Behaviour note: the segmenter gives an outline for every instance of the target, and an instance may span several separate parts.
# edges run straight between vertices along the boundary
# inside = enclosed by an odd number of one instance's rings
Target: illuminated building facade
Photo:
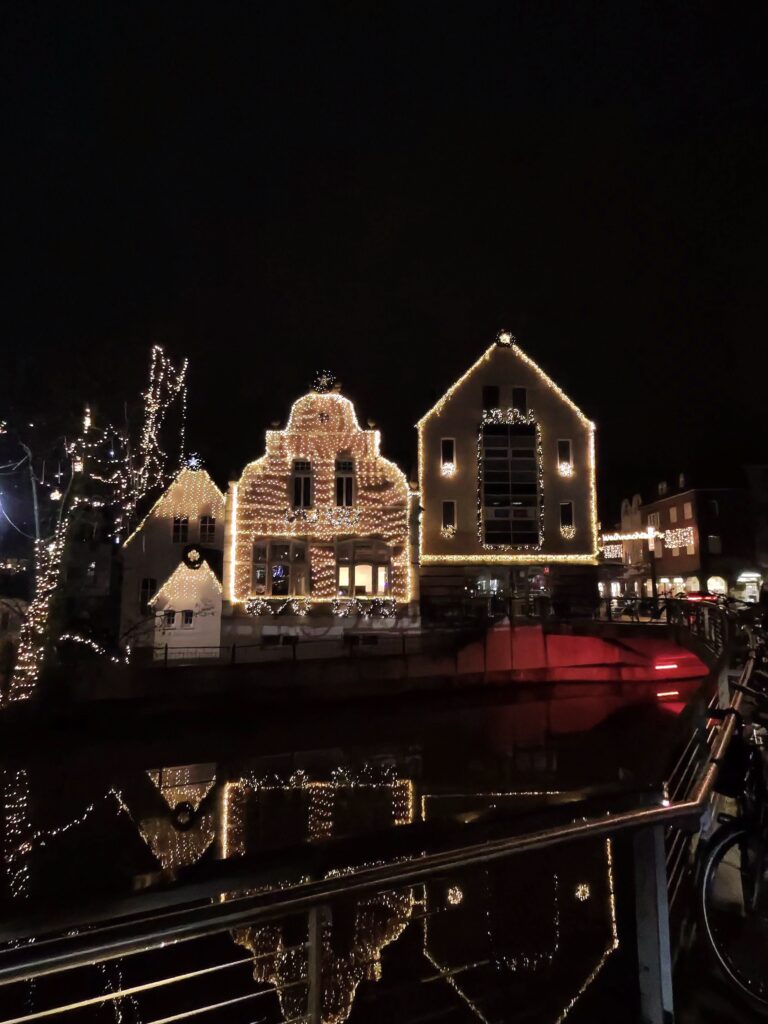
[[[524,594],[537,589],[551,594],[595,590],[594,568],[598,552],[595,471],[595,426],[564,393],[522,350],[508,333],[503,333],[417,424],[421,515],[420,526],[420,585],[424,603],[450,603],[467,594],[486,596]]]
[[[161,644],[195,646],[220,642],[211,632],[209,614],[197,615],[207,604],[211,573],[220,579],[224,538],[225,497],[204,469],[185,467],[175,478],[123,546],[123,569],[120,638],[122,644],[134,647]],[[152,602],[162,589],[165,593],[157,609]],[[171,605],[167,597],[172,593],[175,600]],[[162,623],[156,622],[158,613],[162,613]],[[177,572],[182,566],[187,572]],[[156,637],[156,625],[161,634]]]
[[[297,634],[319,628],[392,627],[408,623],[414,573],[409,524],[413,502],[407,480],[399,468],[381,455],[379,431],[360,427],[352,402],[341,394],[330,375],[321,375],[314,389],[294,402],[285,428],[266,431],[266,453],[248,466],[229,487],[224,555],[225,613],[237,619],[231,627],[238,637],[248,632],[255,637],[282,632]]]

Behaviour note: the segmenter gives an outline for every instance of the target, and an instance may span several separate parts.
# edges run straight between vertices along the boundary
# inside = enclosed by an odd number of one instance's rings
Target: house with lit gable
[[[413,624],[413,557],[409,527],[412,503],[407,479],[400,469],[381,454],[379,431],[361,428],[352,402],[342,394],[330,375],[320,376],[312,391],[295,401],[284,429],[266,430],[266,453],[246,467],[240,479],[229,484],[224,560],[224,613],[235,620],[225,625],[235,639],[288,635],[334,635],[358,627],[386,629]]]
[[[224,539],[225,497],[206,471],[195,464],[182,469],[126,541],[122,550],[123,574],[122,578],[120,637],[122,646],[143,647],[164,644],[193,647],[203,644],[219,644],[221,599],[213,628],[209,596],[211,576],[216,580],[220,594]]]
[[[556,599],[583,595],[588,602],[595,595],[598,540],[595,471],[595,425],[519,346],[511,335],[504,332],[417,423],[420,502],[420,582],[423,614],[449,607],[469,597],[528,597],[536,593]]]

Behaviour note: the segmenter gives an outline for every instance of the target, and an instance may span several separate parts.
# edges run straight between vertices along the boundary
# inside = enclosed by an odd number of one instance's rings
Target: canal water
[[[312,709],[248,708],[196,718],[148,723],[142,733],[56,737],[3,764],[3,948],[0,965],[31,941],[43,952],[50,937],[97,931],[129,914],[150,915],[170,899],[176,907],[232,904],[273,888],[287,895],[309,880],[349,874],[399,859],[395,841],[403,826],[423,826],[426,844],[477,822],[525,831],[547,816],[571,821],[587,808],[663,800],[663,783],[691,731],[691,705],[706,687],[693,679],[681,685],[674,702],[657,698],[654,688],[572,683],[535,692],[498,690],[460,696],[321,706]],[[560,1022],[632,1018],[636,1002],[631,895],[625,850],[620,841],[599,839],[492,861],[412,885],[335,898],[312,918],[306,911],[260,924],[247,922],[205,937],[142,950],[0,988],[0,1021],[54,1020],[167,1024],[177,1020],[229,1022],[334,1022]]]

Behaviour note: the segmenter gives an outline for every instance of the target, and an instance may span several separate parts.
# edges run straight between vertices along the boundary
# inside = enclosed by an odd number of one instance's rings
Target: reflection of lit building
[[[422,513],[420,528],[420,585],[424,601],[436,605],[454,603],[468,592],[483,594],[526,592],[529,588],[592,598],[598,544],[595,481],[595,427],[551,379],[517,346],[510,334],[501,334],[497,343],[491,346],[419,421],[419,472]]]

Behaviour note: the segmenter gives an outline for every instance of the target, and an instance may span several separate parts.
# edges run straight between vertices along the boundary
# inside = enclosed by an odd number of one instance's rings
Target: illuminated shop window
[[[308,572],[305,541],[296,540],[284,540],[260,539],[255,542],[253,547],[251,595],[265,597],[302,596],[307,594]]]
[[[385,543],[372,540],[350,540],[337,543],[336,551],[337,569],[337,588],[339,596],[380,597],[389,595],[391,571],[391,548]]]

